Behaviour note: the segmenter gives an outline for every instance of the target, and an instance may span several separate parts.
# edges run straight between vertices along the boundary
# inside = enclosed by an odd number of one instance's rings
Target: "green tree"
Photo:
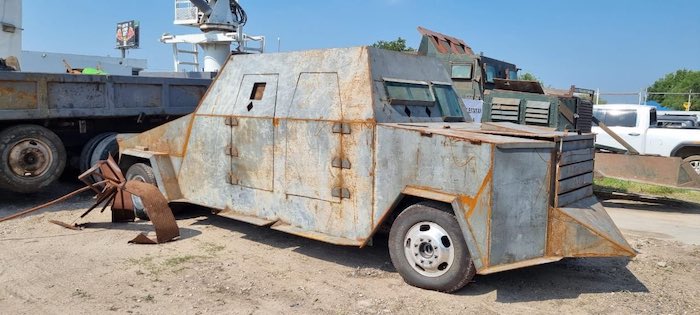
[[[525,81],[536,81],[541,83],[540,79],[535,76],[535,75],[529,72],[526,72],[518,75],[518,80]]]
[[[657,80],[648,88],[648,92],[653,93],[687,93],[692,90],[695,93],[700,92],[700,71],[695,71],[683,69],[672,73],[666,74],[664,77]],[[650,94],[648,99],[656,101],[666,107],[683,110],[683,103],[688,101],[688,95]],[[700,109],[700,98],[695,96],[691,99],[692,103],[691,111]]]
[[[381,40],[374,43],[371,47],[375,47],[388,50],[403,52],[412,52],[416,49],[407,46],[405,38],[398,37],[398,39],[391,41],[385,41]]]

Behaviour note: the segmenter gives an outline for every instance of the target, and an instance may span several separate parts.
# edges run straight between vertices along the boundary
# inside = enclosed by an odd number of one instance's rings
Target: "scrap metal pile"
[[[107,160],[100,161],[78,177],[86,186],[50,202],[18,213],[4,218],[0,218],[0,222],[10,220],[47,207],[68,199],[88,190],[93,190],[96,194],[94,204],[81,214],[79,219],[86,217],[91,212],[101,206],[100,212],[104,212],[107,207],[111,205],[112,222],[133,222],[135,218],[135,208],[144,209],[154,226],[156,235],[155,239],[150,237],[145,233],[141,233],[128,242],[140,244],[154,244],[167,242],[179,237],[179,229],[167,201],[155,186],[135,180],[127,181],[111,155]],[[68,223],[52,220],[49,222],[74,230],[82,230],[86,224]]]

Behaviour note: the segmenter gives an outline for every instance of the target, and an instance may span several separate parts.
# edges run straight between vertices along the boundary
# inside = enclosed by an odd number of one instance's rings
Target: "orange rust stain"
[[[467,219],[471,216],[476,207],[476,204],[479,199],[481,195],[486,189],[488,184],[491,182],[493,174],[493,169],[491,168],[486,175],[483,180],[477,193],[474,197],[464,196],[465,195],[460,196],[460,201],[463,205],[468,206],[469,209],[465,215]]]
[[[280,122],[280,118],[273,118],[273,125],[274,127],[278,127]]]

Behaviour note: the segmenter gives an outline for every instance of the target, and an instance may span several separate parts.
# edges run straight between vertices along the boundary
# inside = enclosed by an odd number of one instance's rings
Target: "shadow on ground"
[[[629,261],[627,258],[583,258],[579,259],[566,259],[559,262],[525,268],[488,275],[475,277],[474,281],[455,294],[464,296],[481,295],[496,291],[498,302],[509,303],[558,299],[573,299],[587,293],[636,292],[648,292],[647,288],[626,267]],[[363,249],[354,247],[333,245],[292,235],[264,227],[260,227],[211,214],[207,209],[197,207],[180,214],[177,218],[201,218],[192,225],[210,225],[244,234],[245,239],[281,249],[289,249],[307,256],[353,268],[372,268],[390,272],[396,272],[391,263],[388,252],[386,235],[380,235],[374,238],[374,245]]]
[[[626,209],[651,211],[675,213],[700,214],[700,204],[691,202],[666,198],[658,198],[650,196],[643,196],[631,194],[623,194],[617,193],[613,194],[602,192],[597,192],[596,195],[605,207],[623,208]],[[631,201],[635,203],[630,203]]]

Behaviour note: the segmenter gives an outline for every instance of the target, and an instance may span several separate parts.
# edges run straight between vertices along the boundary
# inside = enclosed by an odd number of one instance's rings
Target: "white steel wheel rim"
[[[14,174],[21,177],[38,177],[47,173],[54,160],[50,146],[41,140],[34,138],[28,138],[15,143],[10,149],[7,163]]]
[[[447,273],[453,264],[455,253],[454,246],[452,240],[446,231],[439,225],[433,222],[424,221],[415,224],[406,233],[404,239],[404,253],[409,264],[415,271],[424,276],[429,277],[438,277]]]
[[[696,173],[700,174],[700,160],[693,160],[689,162],[689,163],[696,172]]]
[[[143,204],[142,199],[138,196],[132,194],[131,197],[134,210],[143,211],[145,212],[145,208]],[[136,175],[126,180],[133,180],[143,182],[145,183],[146,181],[144,177],[140,175]]]

